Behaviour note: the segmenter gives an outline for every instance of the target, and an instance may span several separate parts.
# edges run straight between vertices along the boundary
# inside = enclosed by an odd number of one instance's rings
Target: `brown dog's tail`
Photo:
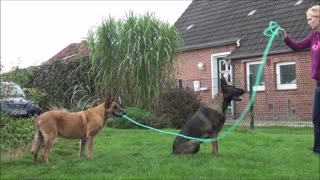
[[[39,150],[41,143],[42,145],[43,137],[39,129],[38,121],[38,117],[39,119],[40,117],[39,115],[34,121],[34,137],[31,150],[31,153],[34,154],[36,153],[37,154]]]

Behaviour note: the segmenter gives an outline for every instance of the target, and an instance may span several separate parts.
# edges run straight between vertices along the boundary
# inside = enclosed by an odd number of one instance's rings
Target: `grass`
[[[201,145],[201,149],[199,153],[195,155],[186,155],[176,156],[170,155],[171,151],[172,143],[175,137],[148,130],[124,130],[105,128],[98,136],[95,141],[94,154],[93,160],[82,159],[78,159],[78,141],[74,140],[67,140],[60,138],[49,155],[49,164],[42,163],[40,157],[40,162],[33,163],[31,154],[26,154],[21,157],[9,158],[1,158],[1,179],[319,179],[319,160],[320,156],[316,155],[311,152],[311,146],[313,142],[313,135],[299,132],[296,128],[290,132],[290,128],[284,133],[273,134],[264,132],[257,129],[253,131],[235,131],[224,139],[219,142],[219,150],[220,154],[217,156],[210,155],[210,143],[205,143]]]

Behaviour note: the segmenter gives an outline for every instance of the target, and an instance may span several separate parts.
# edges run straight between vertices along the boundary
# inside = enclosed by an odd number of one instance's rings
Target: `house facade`
[[[270,21],[275,21],[295,40],[303,39],[311,32],[311,28],[307,25],[306,14],[307,9],[313,5],[319,4],[319,0],[292,0],[270,1],[251,1],[217,0],[213,1],[205,0],[194,0],[176,22],[175,26],[179,31],[184,41],[183,51],[176,63],[176,78],[182,80],[182,84],[193,88],[202,98],[203,103],[209,102],[219,90],[219,80],[223,75],[230,84],[246,89],[247,93],[242,98],[242,102],[233,102],[229,109],[229,114],[232,119],[237,119],[245,109],[250,99],[250,73],[254,83],[260,66],[263,65],[263,71],[259,83],[253,85],[253,89],[256,93],[254,104],[254,118],[260,120],[272,120],[276,122],[284,122],[297,120],[302,121],[310,121],[311,117],[313,97],[315,82],[309,75],[309,64],[310,60],[309,49],[298,52],[294,52],[285,45],[281,38],[276,37],[272,45],[265,63],[262,65],[262,56],[269,39],[263,33],[264,29],[268,28]]]

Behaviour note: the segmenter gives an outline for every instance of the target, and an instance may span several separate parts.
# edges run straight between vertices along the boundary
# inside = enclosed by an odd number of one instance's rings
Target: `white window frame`
[[[277,86],[277,90],[286,90],[297,89],[297,82],[296,82],[293,84],[279,84],[281,83],[280,78],[281,76],[280,75],[281,71],[280,73],[280,68],[281,66],[290,65],[296,64],[296,62],[283,62],[281,63],[277,63],[276,66],[276,76]]]
[[[247,85],[247,91],[250,91],[250,78],[249,80],[250,74],[250,70],[249,72],[250,68],[249,69],[250,65],[262,64],[262,62],[260,61],[253,61],[251,62],[247,62],[246,65],[246,69]],[[253,86],[253,91],[265,91],[265,85],[260,85],[262,86]],[[264,72],[263,73],[264,75]]]
[[[219,60],[219,59],[218,57],[219,67],[219,75],[221,76],[222,74],[226,74],[226,72],[229,76],[230,74],[230,82],[228,78],[224,78],[227,80],[228,84],[233,84],[233,66],[231,64],[230,60]],[[220,62],[221,62],[223,61],[227,64],[221,65]],[[226,68],[226,70],[222,70],[222,66],[225,66]],[[229,65],[229,69],[227,68]],[[220,76],[219,79],[221,78]]]
[[[213,99],[214,97],[214,95],[219,92],[218,83],[219,79],[218,74],[218,66],[217,68],[218,63],[217,63],[219,58],[221,58],[225,57],[230,54],[232,53],[230,52],[225,52],[221,53],[211,54],[211,72],[212,94],[211,94]],[[233,79],[233,77],[230,78]],[[232,72],[231,75],[232,77]]]
[[[222,52],[224,53],[211,54],[211,70],[212,88],[212,100],[217,92],[218,94],[219,89],[218,85],[220,81],[220,76],[217,72],[221,70],[218,68],[218,64],[219,58],[223,58],[232,53],[230,52]],[[234,104],[232,100],[231,103],[231,104],[227,107],[231,109],[231,115],[234,115]],[[230,65],[230,69],[231,83],[233,80],[233,67],[231,63]],[[219,73],[221,73],[220,71]]]

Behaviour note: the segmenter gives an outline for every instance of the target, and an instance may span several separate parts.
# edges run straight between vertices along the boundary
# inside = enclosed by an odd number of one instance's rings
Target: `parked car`
[[[2,113],[6,113],[11,116],[18,117],[28,117],[37,115],[40,113],[40,109],[38,104],[27,99],[23,90],[20,86],[12,82],[1,82],[0,88],[1,92],[0,102],[1,106],[1,111]]]

